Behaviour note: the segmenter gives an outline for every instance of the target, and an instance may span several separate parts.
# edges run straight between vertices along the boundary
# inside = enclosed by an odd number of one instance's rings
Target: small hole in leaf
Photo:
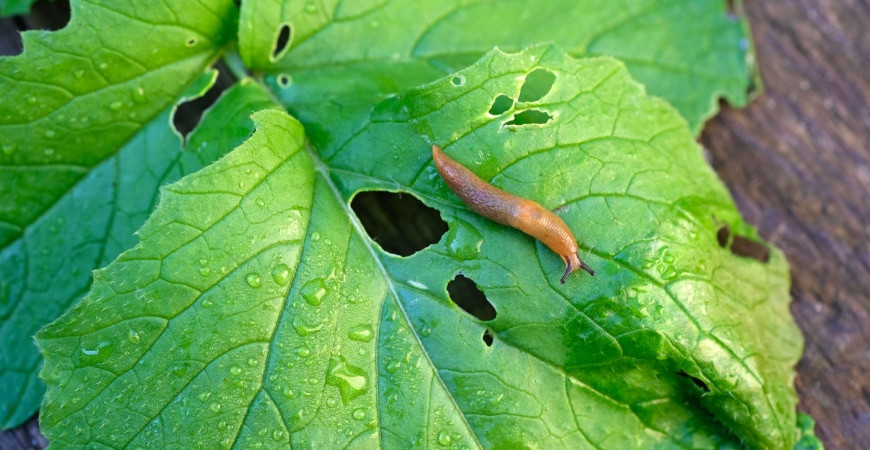
[[[539,110],[527,110],[519,113],[515,114],[512,120],[504,124],[505,126],[516,125],[541,124],[545,124],[553,118],[550,114]]]
[[[189,47],[192,47],[196,45],[197,44],[197,40],[195,37],[191,37],[186,41],[186,45]]]
[[[513,100],[509,97],[505,95],[499,95],[495,100],[492,105],[491,109],[489,110],[489,114],[494,115],[499,115],[505,112],[510,109],[513,105]]]
[[[373,241],[377,242],[384,251],[398,256],[409,256],[437,242],[448,229],[447,224],[442,220],[438,211],[427,206],[411,194],[382,191],[366,191],[355,194],[350,205],[362,224],[366,232]]]
[[[217,62],[214,67],[218,70],[218,76],[211,88],[201,96],[184,102],[178,105],[173,115],[172,120],[174,128],[178,131],[186,142],[188,136],[196,127],[199,123],[204,112],[209,109],[214,102],[221,96],[223,92],[234,84],[235,78],[230,72],[228,68],[221,62]]]
[[[730,250],[733,254],[738,256],[756,259],[760,262],[769,262],[769,249],[763,244],[740,235],[732,234],[728,225],[723,225],[717,232],[717,240],[720,246],[724,248],[729,246],[730,241]]]
[[[452,301],[463,310],[482,321],[486,321],[493,320],[497,314],[495,309],[474,281],[461,274],[457,274],[455,278],[448,283],[447,290]]]
[[[492,346],[494,340],[492,331],[490,329],[486,329],[483,334],[482,339],[487,346],[490,347]]]
[[[272,60],[274,61],[280,58],[283,54],[287,50],[291,35],[291,29],[290,25],[285,23],[281,26],[273,51],[272,56]]]
[[[550,71],[543,69],[537,69],[527,75],[518,98],[518,102],[532,102],[540,100],[550,91],[555,80],[555,75]]]
[[[451,83],[455,86],[460,87],[458,86],[463,86],[465,82],[465,77],[461,75],[457,76],[455,76],[451,79]]]
[[[280,88],[286,88],[290,85],[291,81],[291,77],[287,74],[282,73],[277,76],[277,82]]]
[[[684,371],[680,370],[677,374],[680,376],[688,378],[694,384],[701,389],[706,392],[710,392],[710,390],[706,383],[698,378],[694,377],[690,375]]]

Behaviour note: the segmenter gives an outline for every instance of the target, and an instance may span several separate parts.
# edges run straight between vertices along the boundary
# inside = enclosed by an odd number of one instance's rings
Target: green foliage
[[[701,156],[693,137],[721,96],[742,105],[750,79],[741,24],[726,17],[721,1],[586,2],[523,2],[368,2],[316,3],[244,2],[240,15],[232,4],[74,4],[71,24],[60,32],[27,34],[24,55],[0,60],[1,117],[0,222],[0,388],[16,394],[0,401],[2,426],[15,426],[32,412],[44,388],[34,376],[41,362],[30,337],[42,325],[36,339],[46,363],[40,374],[48,386],[39,420],[54,446],[177,447],[327,446],[586,447],[789,447],[798,438],[792,377],[803,341],[788,313],[788,268],[775,247],[765,262],[735,254],[717,240],[719,228],[759,241]],[[595,278],[577,274],[560,286],[561,260],[539,242],[473,214],[438,179],[428,150],[433,143],[497,186],[554,208],[579,237],[583,258],[598,271]],[[450,229],[438,242],[407,258],[389,254],[368,236],[348,204],[356,193],[374,189],[407,192],[438,210]],[[222,53],[236,73],[254,69],[257,79],[244,78],[222,95],[185,142],[170,126],[176,105],[209,89],[216,73],[206,70]],[[460,310],[444,288],[459,271],[476,282],[496,308],[496,319],[483,322]],[[285,24],[291,32],[287,48],[275,48]],[[632,76],[676,106],[648,95]],[[238,54],[228,51],[238,24]]]

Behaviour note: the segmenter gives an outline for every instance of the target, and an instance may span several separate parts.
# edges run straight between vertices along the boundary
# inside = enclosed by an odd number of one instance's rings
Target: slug
[[[571,273],[579,269],[587,271],[592,276],[595,272],[578,257],[578,247],[575,237],[563,220],[534,201],[523,198],[507,192],[485,182],[468,169],[446,155],[439,146],[433,144],[432,151],[433,159],[441,176],[449,187],[466,205],[479,214],[498,223],[516,228],[539,240],[560,256],[566,265],[566,270],[560,281],[563,285]]]

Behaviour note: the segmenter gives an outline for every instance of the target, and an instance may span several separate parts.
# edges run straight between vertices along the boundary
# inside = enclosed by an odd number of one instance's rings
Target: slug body
[[[516,228],[539,240],[559,255],[566,264],[566,270],[561,280],[562,284],[572,272],[582,269],[594,276],[594,271],[579,259],[578,246],[574,236],[563,220],[537,203],[507,192],[487,183],[463,166],[445,154],[438,145],[433,145],[432,150],[433,158],[439,172],[449,188],[468,206],[477,213],[498,223]]]

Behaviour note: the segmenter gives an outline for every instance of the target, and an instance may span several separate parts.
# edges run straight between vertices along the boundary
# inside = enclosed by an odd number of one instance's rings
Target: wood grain
[[[786,252],[792,272],[793,314],[806,339],[805,355],[798,366],[797,388],[801,401],[798,409],[810,413],[817,421],[816,432],[828,449],[850,449],[870,445],[870,146],[870,5],[866,2],[824,0],[791,0],[787,2],[748,1],[744,5],[752,27],[765,92],[743,110],[726,108],[706,126],[701,141],[712,155],[714,168],[729,188],[748,222],[757,225],[760,234]]]
[[[799,408],[817,419],[817,433],[829,449],[861,448],[870,444],[870,2],[854,0],[796,0],[773,2],[756,0],[743,3],[753,30],[758,62],[766,90],[746,108],[738,111],[723,104],[723,111],[708,124],[700,140],[712,155],[713,165],[731,191],[748,221],[757,225],[761,235],[785,251],[792,267],[793,315],[806,336],[805,354],[799,365],[796,383],[801,400]],[[45,448],[35,418],[18,428],[0,434],[0,449]]]

